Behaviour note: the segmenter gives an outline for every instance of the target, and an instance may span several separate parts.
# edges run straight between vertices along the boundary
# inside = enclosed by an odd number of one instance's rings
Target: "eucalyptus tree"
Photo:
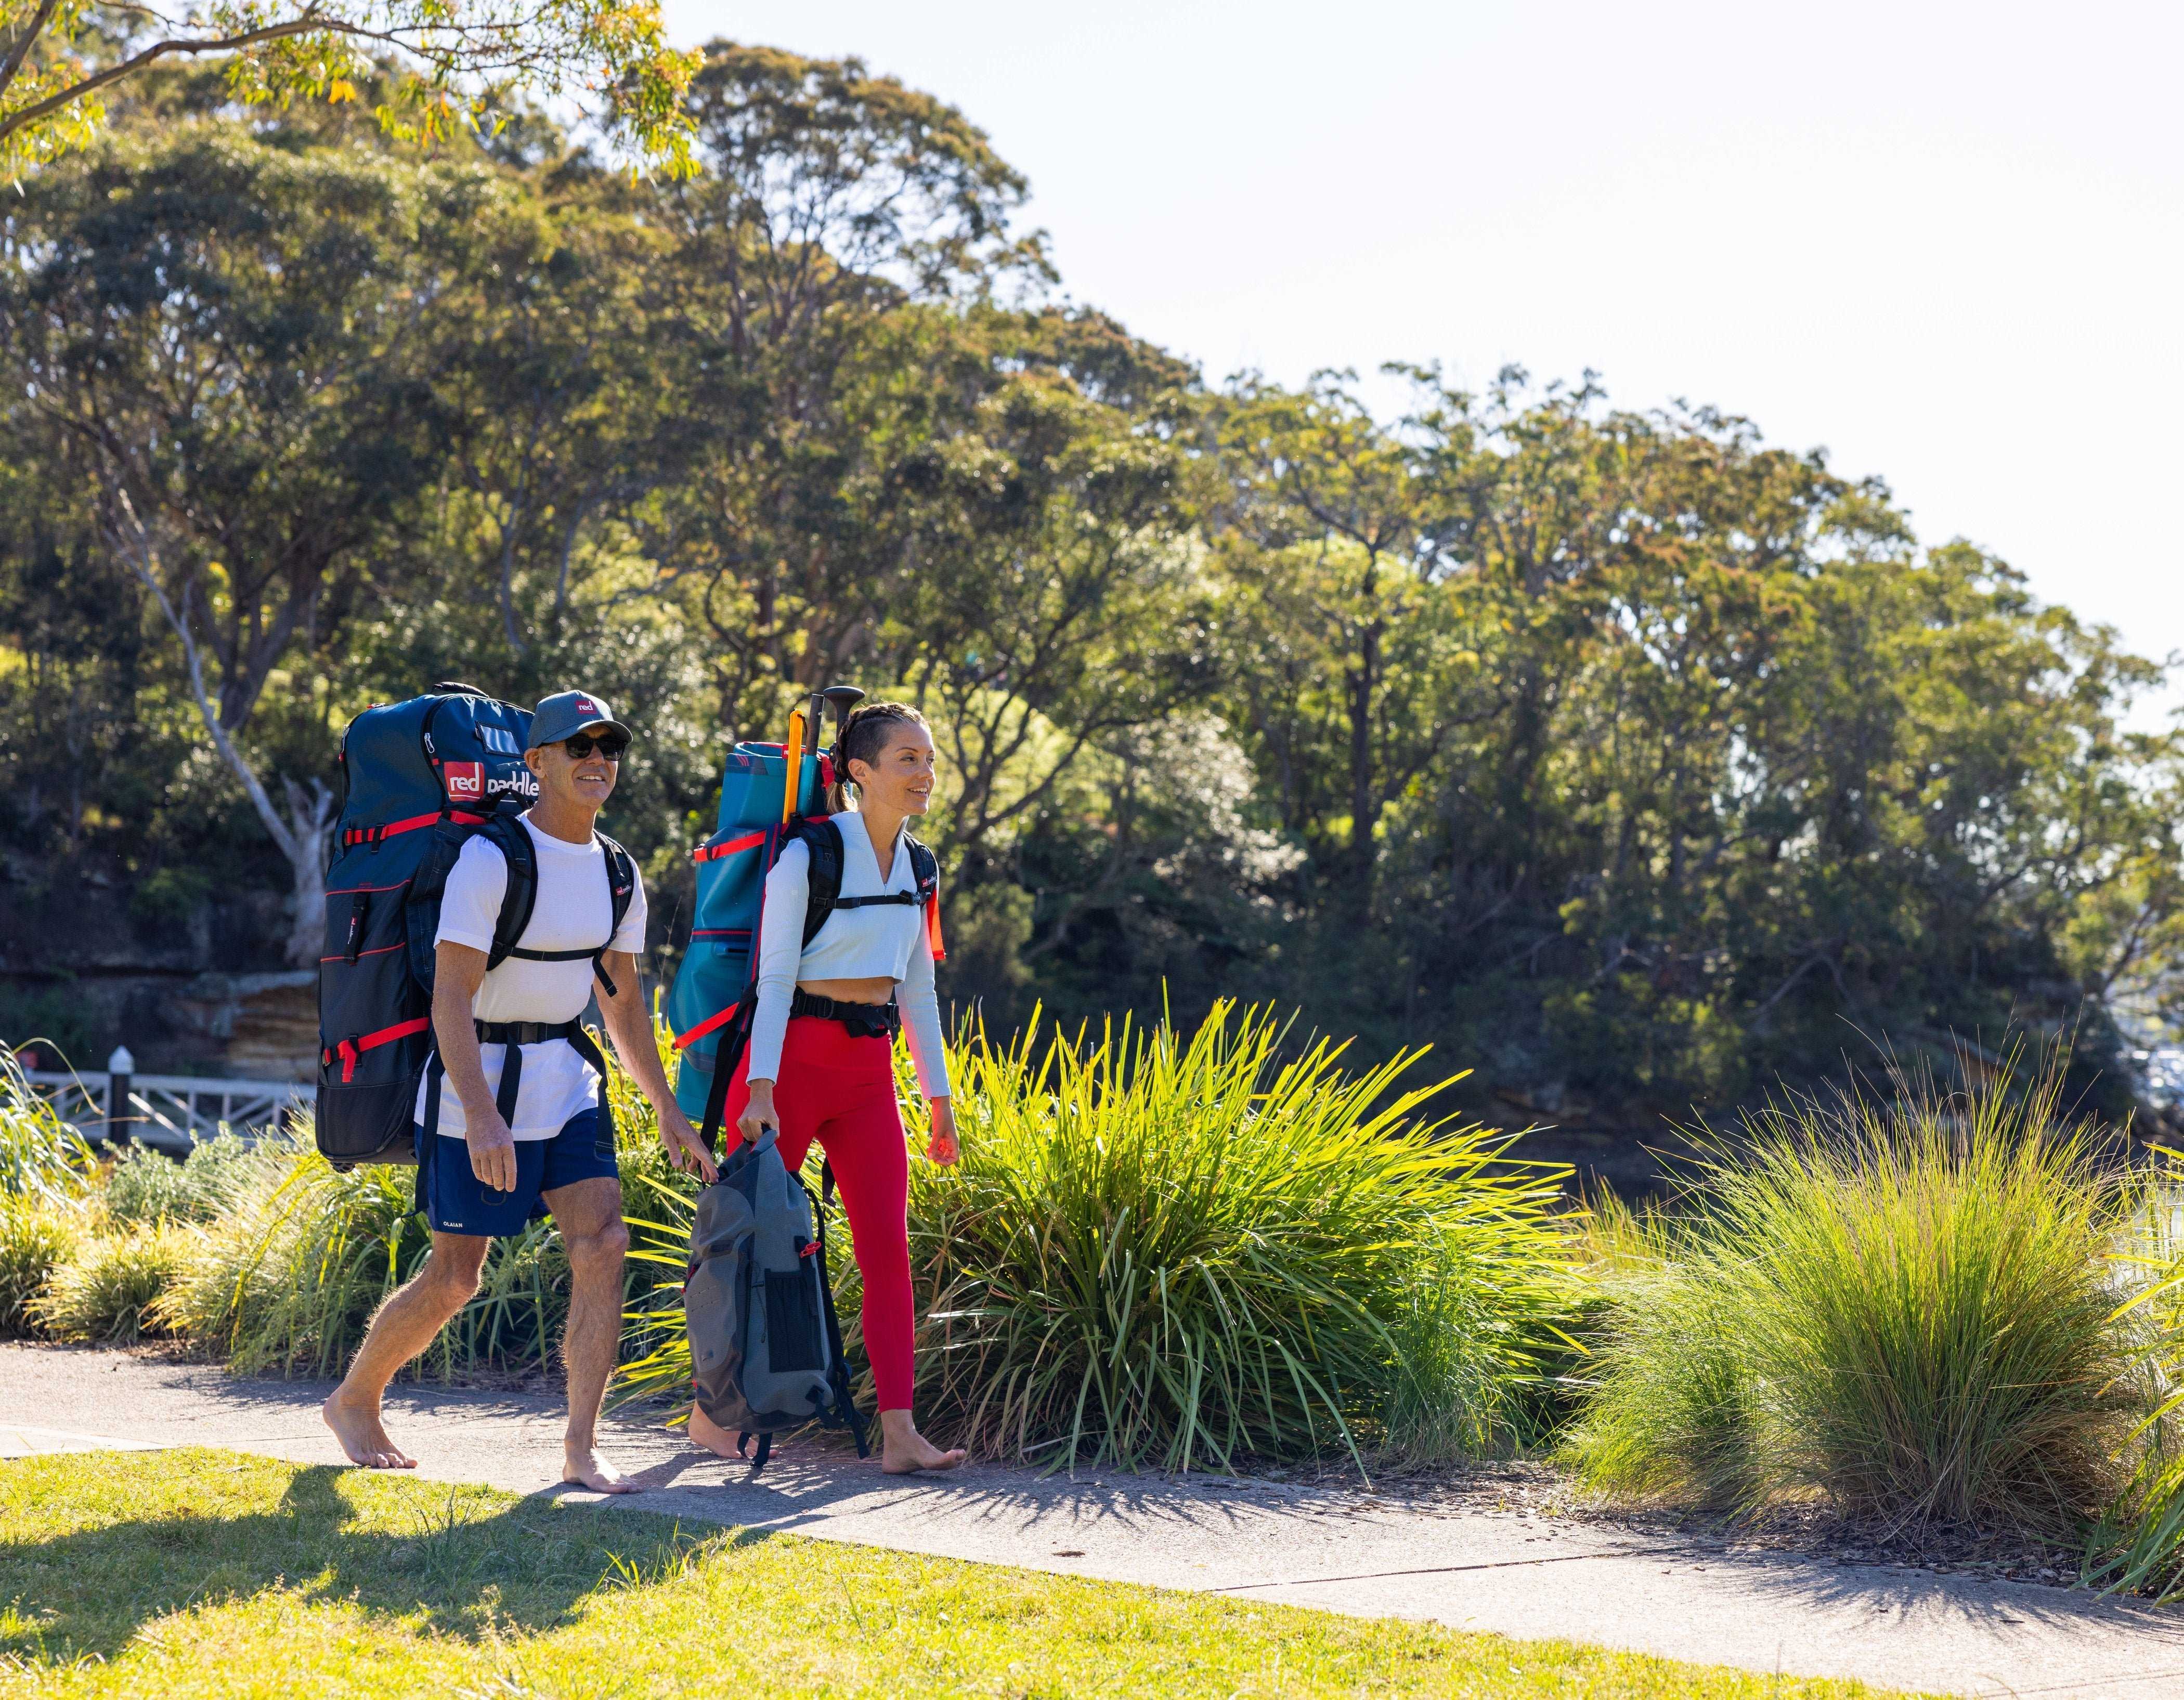
[[[373,548],[400,504],[432,471],[419,430],[421,322],[438,288],[433,260],[499,193],[496,175],[480,164],[421,165],[370,148],[301,147],[209,120],[177,125],[153,140],[128,134],[28,181],[0,224],[0,349],[21,414],[70,447],[51,464],[78,471],[111,553],[145,587],[176,646],[203,729],[292,869],[291,960],[315,959],[323,847],[336,803],[319,762],[275,775],[251,751],[253,719],[277,672],[301,687],[317,683],[311,663],[334,654],[343,627],[375,595]]]
[[[25,171],[89,146],[107,127],[109,99],[156,68],[180,63],[217,65],[234,100],[284,108],[298,100],[354,103],[369,97],[382,128],[397,138],[433,141],[492,127],[523,95],[598,93],[593,115],[645,159],[674,171],[688,169],[688,125],[678,102],[694,67],[694,57],[667,47],[655,0],[139,0],[117,8],[91,0],[0,0],[0,179],[19,181]]]

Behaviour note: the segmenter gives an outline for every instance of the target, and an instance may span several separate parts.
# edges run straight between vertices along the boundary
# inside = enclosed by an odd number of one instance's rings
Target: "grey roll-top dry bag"
[[[758,1439],[754,1470],[768,1461],[773,1433],[811,1422],[850,1430],[861,1458],[869,1453],[864,1419],[852,1401],[827,1270],[824,1237],[825,1208],[833,1191],[831,1167],[823,1170],[821,1207],[817,1213],[800,1178],[788,1173],[771,1127],[755,1142],[739,1142],[720,1165],[719,1180],[699,1191],[683,1299],[697,1404],[718,1427],[738,1435],[738,1455],[753,1436]]]

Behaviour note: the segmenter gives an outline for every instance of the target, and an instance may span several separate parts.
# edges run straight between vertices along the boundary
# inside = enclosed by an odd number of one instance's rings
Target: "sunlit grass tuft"
[[[0,1192],[0,1338],[38,1332],[33,1305],[90,1229],[86,1214],[74,1207],[52,1204],[34,1197]]]
[[[0,1196],[29,1196],[50,1204],[81,1200],[92,1188],[98,1170],[98,1159],[86,1142],[36,1092],[14,1049],[0,1044]]]
[[[31,1314],[42,1331],[57,1339],[76,1343],[125,1344],[169,1331],[159,1304],[188,1270],[202,1246],[202,1234],[189,1227],[164,1224],[130,1232],[92,1235],[82,1240],[70,1257],[54,1271],[44,1291],[30,1304]]]
[[[1754,1121],[1748,1149],[1719,1154],[1697,1177],[1687,1219],[1620,1236],[1624,1259],[1591,1403],[1569,1453],[1592,1484],[1616,1494],[1708,1504],[1747,1513],[1787,1497],[1817,1493],[1845,1512],[1911,1525],[1951,1523],[2070,1539],[2111,1495],[2136,1404],[2128,1331],[2118,1325],[2108,1254],[2128,1213],[2129,1189],[2061,1116],[2053,1072],[1949,1096],[1918,1081],[1886,1105],[1853,1096],[1781,1106]]]

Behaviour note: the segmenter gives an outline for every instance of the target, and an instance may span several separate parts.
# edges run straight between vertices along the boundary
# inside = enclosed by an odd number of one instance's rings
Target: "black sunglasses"
[[[581,760],[588,758],[595,751],[610,762],[618,762],[627,752],[631,741],[627,736],[616,733],[607,733],[596,736],[580,732],[564,740],[564,746],[572,758]]]

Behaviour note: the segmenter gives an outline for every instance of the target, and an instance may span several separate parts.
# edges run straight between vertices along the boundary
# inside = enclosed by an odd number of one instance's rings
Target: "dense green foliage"
[[[1492,1161],[1507,1140],[1432,1114],[1451,1082],[1408,1085],[1416,1057],[1349,1074],[1324,1041],[1284,1061],[1283,1025],[1266,1014],[1219,1006],[1188,1039],[1167,1024],[1078,1035],[1027,1033],[1006,1046],[976,1033],[950,1059],[964,1156],[954,1170],[914,1164],[910,1200],[911,1264],[920,1318],[917,1402],[922,1424],[980,1451],[1056,1466],[1233,1467],[1239,1458],[1373,1452],[1438,1458],[1486,1453],[1518,1439],[1522,1404],[1570,1297],[1558,1212],[1560,1172]],[[687,1388],[689,1347],[672,1332],[657,1354],[626,1372],[630,1392]],[[854,1353],[858,1286],[845,1234],[834,1262],[840,1305]],[[655,1186],[632,1214],[688,1221],[682,1188]]]
[[[231,1132],[197,1144],[182,1162],[140,1146],[117,1160],[106,1179],[102,1195],[108,1220],[118,1225],[150,1225],[164,1221],[205,1223],[232,1212],[263,1166],[253,1158],[251,1147]]]
[[[2141,1416],[2127,1453],[2131,1472],[2123,1491],[2094,1531],[2088,1580],[2117,1590],[2148,1593],[2170,1603],[2184,1595],[2184,1154],[2164,1150],[2146,1181],[2116,1265],[2126,1297],[2117,1315],[2137,1343]]]
[[[1705,1169],[1689,1217],[1641,1222],[1624,1235],[1607,1337],[1593,1374],[1595,1395],[1570,1450],[1590,1481],[1612,1492],[1752,1511],[1817,1492],[1843,1511],[1903,1527],[1934,1524],[2073,1537],[2113,1501],[2142,1400],[2142,1340],[2120,1316],[2110,1258],[2127,1234],[2134,1195],[2060,1119],[2053,1073],[2025,1092],[2001,1081],[1965,1097],[1919,1088],[1886,1108],[1853,1099],[1783,1105],[1754,1122],[1750,1148]]]
[[[1860,1031],[1910,1048],[2019,1019],[2070,1023],[2109,1111],[2130,1095],[2117,1019],[2154,1017],[2179,935],[2177,746],[2123,719],[2158,674],[1967,543],[1922,547],[1888,495],[1708,409],[1638,414],[1513,373],[1473,394],[1418,369],[1401,417],[1375,416],[1339,375],[1292,392],[1249,376],[1217,385],[1091,309],[1056,304],[1040,247],[1010,231],[1027,186],[961,114],[862,68],[716,44],[688,96],[702,172],[671,185],[632,184],[529,117],[483,144],[415,155],[340,111],[238,112],[215,81],[154,76],[98,149],[36,175],[0,217],[0,843],[19,902],[65,914],[96,879],[146,946],[202,933],[227,969],[310,960],[335,741],[354,711],[453,676],[522,699],[582,680],[640,727],[610,825],[642,852],[671,953],[725,738],[777,732],[793,689],[845,675],[922,704],[943,753],[949,992],[1007,1032],[1038,1003],[1072,1020],[1170,1006],[1193,1019],[1223,996],[1292,1007],[1379,1058],[1430,1041],[1475,1070],[1468,1102],[1499,1092],[1552,1119],[1641,1122],[1830,1075]],[[70,942],[47,937],[26,958],[70,969]]]

